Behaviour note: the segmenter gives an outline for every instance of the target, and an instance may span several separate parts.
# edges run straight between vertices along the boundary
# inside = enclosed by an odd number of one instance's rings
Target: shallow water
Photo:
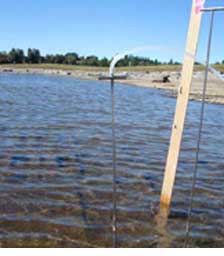
[[[8,247],[111,247],[112,243],[111,227],[112,187],[112,169],[110,84],[100,82],[75,80],[71,78],[30,75],[1,74],[0,81],[0,246]],[[123,247],[182,247],[184,240],[195,151],[200,102],[190,103],[175,187],[172,208],[167,228],[162,227],[162,223],[154,221],[158,206],[176,99],[168,98],[165,91],[121,85],[116,85],[117,140],[118,200],[118,246]],[[192,226],[190,237],[190,247],[224,247],[224,226],[223,222],[224,212],[224,153],[223,149],[224,137],[223,129],[224,119],[224,106],[207,104],[202,141],[196,194],[193,207]]]

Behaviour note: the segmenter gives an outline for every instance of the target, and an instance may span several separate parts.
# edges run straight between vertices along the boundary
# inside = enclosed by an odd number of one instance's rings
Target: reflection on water
[[[99,82],[75,80],[70,78],[39,76],[35,75],[5,75],[0,75],[0,239],[1,246],[46,247],[110,247],[112,243],[111,225],[112,189],[112,167],[110,89],[108,84]],[[167,228],[155,217],[158,206],[175,104],[175,99],[167,97],[165,92],[151,89],[116,85],[118,192],[118,246],[129,247],[148,247],[169,246],[182,247],[184,240],[187,208],[189,204],[191,181],[199,114],[199,103],[191,102],[189,110],[175,188],[173,203]],[[223,173],[224,169],[223,152],[224,135],[223,131],[224,117],[223,113],[224,107],[216,105],[207,105],[199,167],[199,172],[192,221],[191,246],[223,246],[224,224],[223,225],[224,207],[223,194],[224,182]]]

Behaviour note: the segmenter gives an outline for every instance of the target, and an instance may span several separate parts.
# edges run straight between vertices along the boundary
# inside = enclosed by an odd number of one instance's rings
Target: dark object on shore
[[[71,76],[71,72],[67,72],[67,75],[70,76]]]
[[[3,69],[3,72],[8,73],[12,73],[13,71],[13,69]]]
[[[168,76],[164,76],[162,80],[154,80],[151,82],[156,83],[170,83],[170,78],[169,80],[170,76],[171,75],[166,75]]]
[[[163,79],[163,83],[169,83],[170,82],[169,78],[170,78],[169,74],[168,76],[164,76]]]

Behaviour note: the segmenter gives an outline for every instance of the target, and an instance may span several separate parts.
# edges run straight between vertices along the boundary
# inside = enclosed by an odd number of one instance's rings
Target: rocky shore
[[[152,72],[142,71],[132,71],[127,74],[128,76],[127,80],[119,81],[117,82],[132,85],[166,90],[168,96],[176,96],[180,82],[181,78],[181,72],[173,71],[161,71],[163,72],[156,71]],[[92,71],[74,70],[67,70],[39,68],[8,68],[0,67],[0,73],[30,74],[58,75],[61,76],[69,76],[80,79],[93,80],[98,80],[99,76],[108,74],[105,72]],[[224,104],[224,82],[217,78],[213,74],[209,74],[208,87],[206,97],[206,101],[210,103]],[[194,73],[190,97],[191,100],[200,100],[201,98],[203,83],[204,76],[204,72],[198,71]]]

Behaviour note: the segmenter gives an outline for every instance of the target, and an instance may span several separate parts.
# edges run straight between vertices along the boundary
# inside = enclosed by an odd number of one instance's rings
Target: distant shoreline
[[[162,66],[158,67],[152,66],[147,67],[142,67],[120,68],[117,69],[117,73],[126,72],[129,70],[128,75],[128,79],[124,81],[118,81],[118,83],[126,84],[136,86],[160,89],[168,91],[168,96],[176,96],[180,82],[181,76],[181,66]],[[89,80],[98,80],[99,75],[104,75],[108,73],[108,68],[86,67],[74,67],[63,65],[48,65],[34,64],[30,65],[26,64],[25,65],[21,64],[22,65],[0,65],[0,73],[30,74],[39,74],[52,75],[67,76],[80,79]],[[209,81],[208,88],[206,98],[206,102],[211,103],[220,104],[224,104],[224,83],[212,75],[209,75]],[[203,70],[199,67],[194,75],[190,97],[191,100],[200,100],[203,82],[204,74]],[[163,83],[164,77],[168,77],[169,81],[165,83]]]

